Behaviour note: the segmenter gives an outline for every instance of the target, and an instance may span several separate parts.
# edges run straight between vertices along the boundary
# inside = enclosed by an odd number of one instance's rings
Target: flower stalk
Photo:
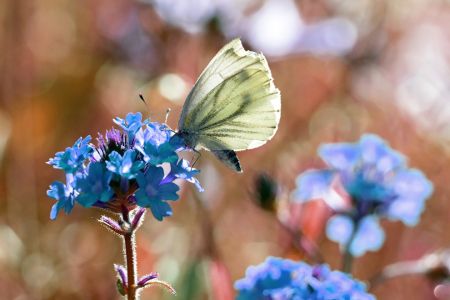
[[[346,244],[343,257],[343,265],[342,269],[344,273],[351,273],[352,269],[353,260],[353,256],[350,250],[350,246],[353,240],[355,234],[353,232],[353,236],[347,244]]]
[[[129,300],[136,300],[136,280],[137,276],[136,257],[134,238],[135,229],[130,226],[129,230],[125,231],[124,238],[125,257],[127,272],[128,283],[127,290],[128,291],[127,298]],[[129,211],[125,208],[122,213],[122,217],[125,222],[129,223]]]
[[[127,300],[138,300],[138,291],[143,288],[154,285],[160,285],[165,287],[176,295],[175,290],[168,284],[162,281],[158,280],[159,275],[155,273],[148,274],[144,276],[138,281],[136,252],[135,249],[135,233],[142,223],[146,210],[145,208],[130,210],[125,206],[122,207],[121,219],[116,222],[109,218],[104,216],[97,220],[102,225],[112,232],[122,237],[123,238],[126,269],[120,265],[114,265],[118,276],[117,289],[122,296],[126,296]]]
[[[135,247],[135,231],[141,225],[147,206],[156,220],[161,221],[173,213],[168,201],[175,201],[179,199],[179,185],[173,181],[181,179],[193,183],[200,192],[204,190],[194,176],[201,171],[193,169],[187,161],[179,158],[177,152],[190,150],[184,146],[184,140],[165,129],[166,124],[150,123],[149,119],[142,121],[142,113],[129,113],[124,120],[118,117],[113,121],[122,128],[124,132],[114,129],[108,130],[105,136],[99,134],[97,147],[90,143],[91,137],[79,138],[73,146],[58,153],[47,162],[55,168],[64,170],[66,174],[66,185],[55,180],[47,192],[48,196],[59,201],[53,206],[50,216],[54,220],[62,209],[69,214],[76,202],[84,207],[96,207],[120,215],[120,219],[116,221],[104,216],[96,220],[113,233],[123,237],[126,266],[114,265],[118,276],[116,285],[120,294],[130,300],[138,300],[138,290],[153,285],[163,285],[175,294],[174,290],[167,283],[157,280],[158,273],[150,273],[137,281],[137,265]],[[170,167],[170,172],[166,175],[162,166]]]

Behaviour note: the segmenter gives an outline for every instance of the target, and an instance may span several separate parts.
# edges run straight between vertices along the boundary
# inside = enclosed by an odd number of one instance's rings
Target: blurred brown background
[[[387,236],[383,249],[355,260],[354,277],[367,281],[389,263],[414,259],[448,245],[450,240],[449,158],[450,132],[450,2],[445,0],[244,0],[143,0],[139,1],[121,0],[68,1],[54,0],[2,0],[0,7],[0,299],[120,299],[115,287],[114,263],[123,264],[121,241],[91,219],[102,214],[100,210],[83,208],[77,204],[68,216],[62,212],[54,222],[49,219],[50,210],[55,201],[45,195],[53,180],[65,181],[63,172],[44,163],[57,152],[71,146],[81,136],[95,136],[113,125],[112,118],[139,111],[146,117],[151,116],[137,96],[142,92],[160,123],[164,120],[167,108],[172,108],[167,124],[175,129],[185,97],[203,69],[214,55],[227,41],[240,36],[246,49],[265,53],[282,98],[282,116],[278,132],[264,147],[238,153],[244,173],[235,175],[207,152],[195,165],[203,171],[197,176],[206,191],[200,195],[184,183],[178,201],[172,203],[174,215],[160,223],[149,215],[137,236],[139,274],[157,272],[178,291],[177,298],[161,288],[154,287],[144,290],[140,299],[233,299],[232,282],[243,277],[248,266],[259,264],[269,255],[301,259],[305,257],[294,246],[295,240],[278,219],[302,230],[319,244],[320,250],[333,269],[340,269],[341,261],[338,246],[324,237],[323,226],[331,212],[319,201],[287,208],[287,201],[297,175],[309,168],[323,166],[315,151],[322,142],[355,141],[365,132],[376,133],[410,158],[410,165],[423,171],[436,187],[418,226],[410,229],[399,222],[382,222]],[[419,275],[394,279],[371,290],[379,299],[436,299],[433,292],[435,286]],[[253,199],[255,177],[264,170],[278,183],[278,215],[261,209]]]

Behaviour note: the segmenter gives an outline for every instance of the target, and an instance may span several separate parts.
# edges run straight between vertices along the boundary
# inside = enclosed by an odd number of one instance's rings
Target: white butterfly
[[[202,73],[185,101],[178,124],[178,136],[184,139],[185,145],[196,152],[203,148],[209,150],[223,163],[233,171],[242,172],[239,161],[235,152],[258,147],[264,144],[273,137],[277,129],[280,118],[281,103],[279,90],[275,88],[269,67],[265,58],[262,54],[244,50],[239,38],[225,45],[212,60]]]

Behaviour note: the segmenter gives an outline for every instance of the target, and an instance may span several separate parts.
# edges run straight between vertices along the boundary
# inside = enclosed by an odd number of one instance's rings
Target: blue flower
[[[203,192],[204,190],[197,179],[192,176],[194,176],[199,173],[200,173],[200,170],[197,170],[189,167],[189,163],[187,160],[181,159],[180,160],[180,161],[176,163],[170,163],[171,169],[169,174],[165,177],[161,183],[171,182],[176,179],[183,179],[195,184],[195,185],[200,192]]]
[[[179,151],[186,150],[184,146],[184,139],[183,139],[176,135],[170,130],[169,130],[165,124],[160,125],[157,123],[148,123],[146,130],[139,130],[136,134],[135,141],[135,145],[138,146],[143,147],[145,142],[150,142],[155,145],[159,146],[166,143],[170,143],[175,151]]]
[[[77,178],[76,183],[76,188],[81,194],[77,198],[77,202],[81,204],[84,207],[89,207],[98,201],[103,202],[108,202],[114,194],[114,190],[109,186],[110,181],[114,173],[108,170],[104,170],[103,164],[99,163],[90,163],[88,167],[88,174],[82,174]]]
[[[425,204],[424,202],[431,194],[433,189],[432,186],[420,171],[413,169],[402,171],[398,173],[394,182],[394,188],[397,198],[389,205],[382,206],[382,209],[391,220],[400,220],[408,226],[414,226],[419,222],[420,216],[424,209]]]
[[[66,214],[70,213],[74,205],[75,200],[77,196],[76,190],[75,192],[74,187],[74,176],[70,173],[66,173],[66,185],[58,181],[54,181],[50,186],[51,190],[47,190],[47,195],[52,198],[59,200],[52,208],[50,216],[51,219],[55,219],[57,216],[60,209],[65,209]]]
[[[76,173],[83,164],[85,160],[91,156],[94,150],[88,143],[92,139],[88,135],[83,141],[81,137],[77,140],[72,148],[68,147],[64,152],[60,152],[56,153],[55,158],[49,160],[48,164],[52,165],[56,168],[63,169],[67,173]]]
[[[117,117],[114,121],[117,124],[122,127],[125,132],[127,133],[128,139],[128,143],[131,144],[135,138],[135,134],[141,129],[141,127],[150,122],[149,118],[143,122],[141,122],[142,118],[142,114],[138,112],[134,116],[131,112],[126,116],[126,120]]]
[[[338,209],[340,206],[336,206],[332,200],[332,196],[330,187],[335,174],[332,170],[324,169],[322,170],[311,170],[307,171],[297,178],[296,181],[297,188],[292,194],[292,198],[297,200],[304,201],[308,201],[306,200],[321,198],[327,201],[328,205],[329,205],[334,209]]]
[[[161,125],[157,123],[149,123],[146,128],[145,130],[139,130],[139,131],[136,135],[136,145],[138,145],[143,146],[145,142],[151,142],[156,145],[158,146],[165,143],[169,141],[171,137],[171,131],[167,130],[163,130],[166,128]]]
[[[178,200],[179,197],[176,192],[180,189],[177,184],[171,182],[165,183],[161,183],[165,174],[162,167],[150,166],[146,172],[146,174],[139,172],[136,178],[139,188],[136,192],[136,203],[142,207],[149,207],[157,220],[162,221],[163,217],[172,215],[172,210],[170,206],[165,200]]]
[[[138,170],[144,168],[145,163],[139,160],[136,160],[136,152],[133,150],[127,150],[123,156],[123,157],[114,150],[109,156],[110,161],[106,161],[106,166],[108,170],[128,179],[132,179],[136,177]]]
[[[329,239],[340,244],[342,252],[345,248],[349,242],[349,250],[352,255],[357,257],[362,255],[367,251],[378,251],[384,243],[385,238],[385,234],[379,223],[379,217],[376,215],[369,215],[362,218],[359,222],[355,232],[355,225],[353,220],[349,217],[344,215],[338,214],[329,219],[327,224],[326,233]]]
[[[73,207],[74,201],[78,201],[84,207],[100,207],[115,213],[122,213],[125,207],[129,212],[140,206],[149,207],[158,221],[172,214],[171,206],[164,200],[177,200],[179,187],[172,181],[179,179],[184,179],[195,184],[199,190],[204,191],[197,179],[192,177],[201,171],[189,168],[189,162],[182,160],[178,161],[178,151],[186,150],[183,139],[178,136],[172,131],[167,129],[165,124],[152,123],[148,124],[149,120],[141,121],[142,116],[139,112],[135,115],[129,113],[125,120],[116,117],[115,122],[121,126],[125,132],[114,129],[108,130],[105,136],[99,134],[97,147],[89,144],[90,136],[84,139],[79,139],[72,148],[67,148],[65,152],[59,152],[48,163],[65,170],[69,174],[67,187],[62,183],[54,182],[48,195],[60,201],[52,209],[51,218],[55,219],[59,210],[65,208],[68,213]],[[171,169],[168,175],[164,178],[164,172],[155,166],[166,163],[171,163]],[[87,167],[83,164],[88,158],[91,162]],[[140,174],[139,180],[135,178]]]
[[[257,266],[252,266],[247,269],[245,278],[236,281],[235,287],[239,292],[237,298],[239,300],[307,300],[330,300],[334,299],[357,300],[374,300],[375,297],[365,292],[366,288],[364,284],[356,280],[352,279],[350,275],[337,271],[330,271],[328,265],[319,265],[312,267],[302,262],[296,262],[280,258],[268,257],[265,262]]]
[[[174,162],[178,160],[178,156],[173,146],[169,143],[165,143],[158,146],[149,141],[145,142],[143,147],[136,145],[135,148],[141,152],[144,156],[144,162],[154,165],[159,165],[166,162]]]
[[[330,207],[340,214],[329,220],[327,227],[327,236],[332,240],[338,242],[343,249],[346,243],[350,243],[350,253],[358,256],[364,254],[367,250],[376,251],[381,247],[384,241],[384,233],[379,224],[379,218],[386,217],[392,220],[401,220],[405,225],[414,226],[419,222],[421,212],[424,210],[424,202],[432,194],[433,186],[419,170],[408,169],[405,158],[399,153],[393,150],[378,136],[368,134],[362,136],[361,140],[356,143],[327,144],[320,147],[318,153],[330,168],[316,171],[308,171],[300,175],[297,179],[297,188],[292,195],[293,200],[305,201],[319,197],[324,199]],[[343,196],[336,191],[336,182],[347,194],[349,199],[348,204],[344,206]],[[348,240],[353,236],[353,241]]]

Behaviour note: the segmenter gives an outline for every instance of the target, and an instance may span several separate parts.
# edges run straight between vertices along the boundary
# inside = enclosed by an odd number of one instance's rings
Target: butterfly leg
[[[193,158],[194,160],[195,155],[194,153],[192,160],[191,161],[190,167],[192,168],[198,160],[200,158],[201,154],[200,152],[194,149],[192,149],[195,153],[199,155],[196,160],[195,160],[193,164],[192,163]]]

